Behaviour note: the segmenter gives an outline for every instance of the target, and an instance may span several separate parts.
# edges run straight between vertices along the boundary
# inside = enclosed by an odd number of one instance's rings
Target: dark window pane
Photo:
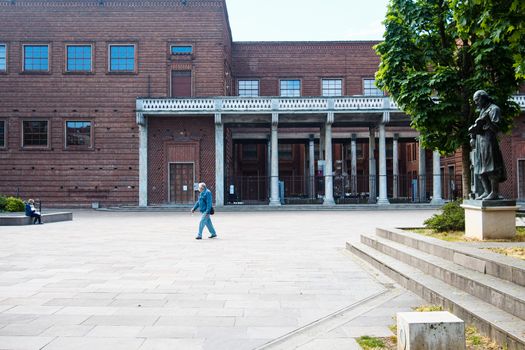
[[[87,121],[66,121],[66,146],[83,146],[87,148],[91,147],[91,122]]]
[[[5,147],[6,143],[5,136],[5,121],[0,121],[0,148],[1,148]]]
[[[48,54],[48,49],[49,49],[47,45],[25,45],[24,48],[24,71],[49,71]]]
[[[23,121],[23,146],[48,146],[48,121]]]
[[[110,48],[110,71],[129,72],[133,72],[135,65],[135,47],[132,45],[125,45],[127,46],[119,45],[111,45]]]

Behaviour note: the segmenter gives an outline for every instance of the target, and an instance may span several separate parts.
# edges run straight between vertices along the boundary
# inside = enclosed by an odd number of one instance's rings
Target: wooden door
[[[191,97],[192,93],[191,82],[191,71],[172,71],[172,97]]]
[[[194,183],[194,167],[193,163],[170,163],[169,169],[170,171],[170,202],[177,204],[193,204],[195,198],[193,185]]]

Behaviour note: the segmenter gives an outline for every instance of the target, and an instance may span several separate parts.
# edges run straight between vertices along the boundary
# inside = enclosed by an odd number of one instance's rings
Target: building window
[[[340,79],[322,79],[322,96],[342,96],[342,80]]]
[[[85,148],[91,148],[92,146],[91,126],[91,122],[87,121],[66,121],[66,147]]]
[[[368,147],[368,144],[356,142],[356,159],[364,159],[364,151],[365,147]],[[350,160],[352,159],[351,150],[351,145],[348,145],[347,150],[346,157],[349,161]]]
[[[242,159],[245,160],[257,160],[258,158],[258,149],[257,144],[243,144],[242,147]]]
[[[292,160],[293,158],[292,148],[292,144],[283,144],[279,143],[278,147],[279,159],[282,160]]]
[[[35,146],[48,147],[48,121],[43,121],[23,121],[23,147],[30,147]]]
[[[171,46],[171,54],[174,55],[190,55],[193,53],[193,49],[192,46],[187,46],[189,45],[184,46],[174,45],[175,46]]]
[[[366,96],[382,96],[384,95],[383,91],[382,91],[376,87],[375,80],[373,79],[364,79],[363,82],[363,94]]]
[[[239,96],[248,97],[258,97],[259,95],[259,81],[257,80],[239,80],[238,83],[238,94]]]
[[[110,45],[110,72],[135,72],[135,45]]]
[[[6,44],[0,44],[0,72],[4,72],[7,71],[7,48]]]
[[[280,96],[285,97],[299,97],[301,94],[301,87],[300,80],[281,80],[280,83]]]
[[[23,66],[25,71],[33,71],[40,72],[49,71],[49,45],[24,45],[24,62]]]
[[[6,146],[6,121],[4,120],[0,120],[0,148],[5,148]]]
[[[92,69],[92,49],[91,45],[67,45],[67,65],[66,70],[69,72],[90,72]]]

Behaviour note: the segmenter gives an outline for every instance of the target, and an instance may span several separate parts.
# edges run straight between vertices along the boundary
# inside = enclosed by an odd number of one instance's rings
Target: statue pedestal
[[[513,238],[516,234],[516,212],[518,208],[514,200],[464,200],[461,207],[465,209],[465,236],[468,237],[482,240],[487,239],[508,239]]]

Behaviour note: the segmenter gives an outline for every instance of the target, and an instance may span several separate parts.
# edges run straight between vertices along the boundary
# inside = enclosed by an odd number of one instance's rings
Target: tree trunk
[[[469,199],[471,190],[471,180],[470,153],[471,149],[470,144],[463,144],[461,149],[462,151],[462,190],[464,199]]]

